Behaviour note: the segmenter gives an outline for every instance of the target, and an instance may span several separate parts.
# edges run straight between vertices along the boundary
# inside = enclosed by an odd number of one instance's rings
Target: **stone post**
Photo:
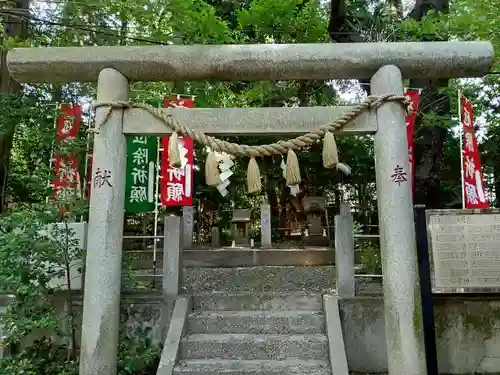
[[[261,204],[261,248],[272,248],[272,239],[271,216],[271,208],[269,204]]]
[[[182,262],[181,257],[182,251],[181,247],[182,235],[182,221],[181,217],[174,215],[169,215],[165,217],[164,230],[163,272],[162,283],[162,288],[164,300],[161,310],[161,318],[162,334],[165,338],[169,328],[175,304],[181,288],[181,282]]]
[[[354,247],[353,218],[350,206],[341,202],[339,215],[335,215],[335,258],[336,280],[337,292],[339,297],[355,297],[354,261]]]
[[[179,295],[181,280],[181,271],[182,267],[181,260],[181,219],[179,216],[169,215],[165,217],[164,241],[163,262],[163,281],[162,285],[164,296],[168,298],[175,298]]]
[[[194,215],[194,207],[190,206],[183,206],[182,209],[182,249],[191,249],[193,244],[193,237]]]
[[[383,103],[377,110],[378,129],[374,142],[378,209],[380,228],[380,238],[383,272],[385,319],[388,359],[389,375],[419,375],[426,374],[426,365],[416,247],[415,232],[408,150],[405,122],[405,109],[399,102]],[[403,77],[398,67],[390,65],[381,68],[371,79],[371,89],[373,95],[390,93],[403,96]]]
[[[122,130],[123,110],[115,108],[100,128],[94,139],[92,178],[87,247],[81,346],[79,375],[115,375],[117,371],[117,357],[120,311],[121,272],[125,189],[126,143]],[[108,68],[101,71],[98,78],[97,102],[124,101],[129,99],[128,79],[116,70]],[[96,110],[96,124],[101,124],[109,108],[101,107]]]
[[[211,245],[212,249],[216,249],[220,248],[220,232],[218,227],[212,227],[211,230]]]

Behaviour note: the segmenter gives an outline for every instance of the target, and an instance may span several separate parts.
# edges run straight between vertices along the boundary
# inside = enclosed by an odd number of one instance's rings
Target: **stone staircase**
[[[234,251],[234,249],[217,251],[209,250],[183,250],[183,277],[182,284],[184,293],[194,295],[202,291],[222,290],[236,292],[244,292],[290,290],[295,290],[334,293],[335,287],[335,266],[326,261],[328,251],[319,249],[300,251],[293,249],[266,251]],[[124,252],[124,257],[133,269],[133,281],[124,280],[122,286],[124,290],[150,289],[153,285],[155,289],[162,289],[162,250],[157,253],[157,268],[154,276],[152,270],[152,254],[142,251],[136,252],[146,258],[140,258],[137,254],[130,251]],[[369,278],[356,277],[356,295],[380,295],[382,291],[381,278]],[[254,263],[264,264],[255,267]]]
[[[193,298],[193,312],[188,316],[186,330],[179,347],[178,362],[173,373],[181,375],[305,375],[332,375],[328,354],[328,341],[325,332],[325,322],[322,309],[322,297],[320,292],[310,293],[299,291],[245,292],[224,291],[220,292],[204,293]]]

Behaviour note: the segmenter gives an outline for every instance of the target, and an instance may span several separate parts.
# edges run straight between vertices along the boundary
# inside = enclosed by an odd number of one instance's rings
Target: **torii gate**
[[[8,67],[13,78],[19,82],[40,83],[98,82],[97,101],[125,101],[129,100],[129,80],[153,81],[214,79],[218,80],[365,79],[371,77],[371,93],[403,95],[403,78],[450,78],[483,76],[491,68],[494,52],[490,42],[428,42],[420,43],[295,44],[165,46],[30,48],[13,49],[7,56]],[[408,181],[395,183],[391,177],[396,169],[409,170],[404,108],[399,103],[388,102],[359,116],[340,131],[349,134],[375,134],[376,179],[384,280],[384,302],[389,371],[391,375],[421,375],[426,373],[424,342],[422,324],[411,188]],[[82,335],[80,375],[116,375],[122,251],[122,229],[125,195],[126,135],[167,135],[171,133],[163,123],[143,109],[114,109],[94,140],[94,170],[111,184],[98,184],[91,194]],[[314,107],[310,108],[269,108],[162,110],[194,129],[217,135],[265,134],[286,136],[302,134],[334,120],[349,108]],[[97,108],[97,123],[104,121],[108,108]]]

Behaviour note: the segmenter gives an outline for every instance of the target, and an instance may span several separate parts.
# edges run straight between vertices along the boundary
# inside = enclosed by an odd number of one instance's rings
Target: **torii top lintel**
[[[325,44],[197,45],[69,47],[23,48],[14,49],[8,53],[7,64],[12,77],[19,82],[42,83],[95,82],[100,71],[106,68],[114,68],[133,81],[201,80],[205,79],[225,81],[246,80],[327,79],[369,78],[383,65],[397,65],[405,78],[440,78],[481,77],[489,71],[493,62],[494,50],[491,43],[482,41],[474,42],[451,41],[447,42],[426,42]]]

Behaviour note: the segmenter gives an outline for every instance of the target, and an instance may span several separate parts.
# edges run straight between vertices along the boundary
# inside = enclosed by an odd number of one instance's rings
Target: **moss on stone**
[[[346,315],[355,320],[362,322],[363,326],[370,327],[378,321],[384,318],[384,312],[382,299],[378,297],[357,297],[354,299],[341,299],[340,304],[341,310],[349,313]],[[361,308],[356,307],[361,305]]]
[[[413,318],[413,322],[414,334],[417,339],[419,347],[419,353],[425,353],[425,345],[423,331],[423,323],[422,308],[420,288],[420,284],[417,278],[414,288],[414,299],[413,303],[414,305]]]
[[[467,308],[467,313],[463,315],[464,321],[464,325],[471,326],[474,330],[483,334],[487,337],[491,337],[496,326],[500,326],[497,323],[500,318],[500,306],[493,306],[489,303],[484,303],[484,302],[480,304],[481,308],[477,310],[474,308],[474,314],[471,314]]]
[[[468,301],[451,301],[453,302],[444,301],[445,303],[434,309],[435,330],[437,339],[441,339],[446,331],[456,325],[458,321],[461,321],[464,327],[469,327],[476,332],[483,334],[487,338],[492,336],[497,327],[500,327],[500,305],[494,305],[490,302]]]
[[[449,320],[447,315],[442,313],[439,309],[434,308],[434,315],[435,329],[436,339],[438,340],[442,338],[444,333],[449,326]]]
[[[399,346],[400,342],[399,338],[400,332],[400,326],[399,315],[394,313],[393,307],[389,306],[385,306],[386,301],[393,300],[393,292],[392,288],[390,284],[384,286],[384,293],[386,294],[384,298],[384,311],[386,330],[386,334],[391,336],[386,338],[389,340],[387,341],[393,343],[393,347],[387,349],[399,354],[401,349]],[[392,327],[392,330],[388,331],[387,327]]]

